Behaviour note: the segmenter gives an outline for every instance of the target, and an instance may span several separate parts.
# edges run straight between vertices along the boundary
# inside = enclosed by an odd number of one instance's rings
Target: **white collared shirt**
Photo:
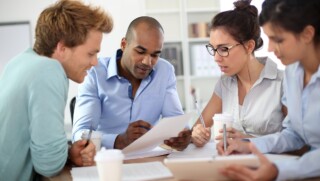
[[[283,71],[277,69],[277,65],[269,58],[265,57],[258,60],[265,65],[259,77],[245,97],[243,103],[240,108],[238,94],[238,82],[236,76],[222,76],[216,85],[215,90],[215,94],[222,99],[222,112],[232,114],[235,120],[233,127],[238,130],[244,132],[244,130],[249,134],[255,136],[260,136],[280,131],[282,128],[282,121],[284,118],[282,111],[282,106],[281,99],[283,92],[282,87]]]

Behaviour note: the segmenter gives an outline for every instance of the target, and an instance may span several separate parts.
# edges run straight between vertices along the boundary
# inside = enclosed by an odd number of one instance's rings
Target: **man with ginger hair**
[[[0,155],[0,170],[1,180],[39,180],[38,174],[47,177],[54,176],[62,170],[68,159],[73,164],[79,166],[85,166],[94,164],[92,158],[95,153],[95,147],[91,141],[86,147],[87,140],[81,140],[68,147],[66,135],[64,131],[64,111],[67,100],[69,79],[79,83],[83,82],[87,70],[97,64],[97,54],[100,50],[103,33],[108,33],[112,30],[113,22],[110,16],[100,8],[88,6],[78,1],[60,0],[43,11],[40,15],[36,26],[34,47],[26,50],[12,59],[6,66],[0,78]]]

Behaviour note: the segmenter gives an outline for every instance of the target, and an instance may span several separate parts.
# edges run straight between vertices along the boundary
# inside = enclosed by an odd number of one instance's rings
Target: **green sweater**
[[[6,66],[0,77],[0,172],[1,180],[34,180],[35,172],[48,177],[57,174],[64,166],[67,159],[68,149],[66,136],[64,130],[64,111],[67,99],[69,83],[62,65],[57,60],[46,57],[40,56],[31,49],[29,49],[12,59]]]

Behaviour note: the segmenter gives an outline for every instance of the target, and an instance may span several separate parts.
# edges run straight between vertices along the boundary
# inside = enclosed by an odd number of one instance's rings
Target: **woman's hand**
[[[249,138],[253,136],[244,134],[241,132],[233,128],[226,128],[227,136],[226,134],[227,138],[237,139],[240,138],[240,139],[245,138]],[[221,134],[217,136],[216,135],[215,140],[222,140],[223,138],[223,134]],[[222,133],[223,133],[223,129],[220,129],[219,132]]]
[[[204,128],[202,124],[196,124],[193,128],[191,140],[195,146],[200,147],[204,146],[210,139],[211,137],[211,129],[210,127]]]
[[[257,168],[250,168],[246,166],[242,165],[238,165],[236,164],[228,166],[223,169],[220,170],[220,173],[227,177],[231,178],[233,180],[255,181],[259,181],[264,180],[262,181],[274,180],[276,179],[278,175],[278,171],[277,167],[266,158],[251,142],[249,146],[250,151],[258,157],[260,162],[260,166]]]

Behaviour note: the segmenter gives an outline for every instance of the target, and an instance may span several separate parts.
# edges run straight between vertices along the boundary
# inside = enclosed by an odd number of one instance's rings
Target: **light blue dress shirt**
[[[61,171],[65,164],[67,159],[68,151],[67,138],[64,129],[64,111],[67,99],[68,89],[69,83],[62,65],[56,60],[36,54],[32,49],[29,49],[12,59],[6,66],[3,73],[0,77],[0,161],[0,180],[7,181],[30,180],[34,180],[35,171],[42,175],[49,177],[54,175]]]
[[[73,140],[76,141],[80,139],[83,131],[89,129],[93,125],[94,129],[103,133],[102,140],[102,146],[109,148],[113,148],[116,137],[120,134],[125,132],[129,124],[138,120],[143,120],[148,122],[152,125],[156,124],[161,117],[169,117],[183,114],[182,107],[176,89],[176,79],[173,66],[166,60],[159,58],[150,75],[143,79],[136,93],[134,98],[131,98],[132,87],[129,81],[118,74],[117,63],[120,59],[122,55],[122,51],[118,50],[115,56],[108,58],[100,58],[97,65],[90,70],[83,83],[79,86],[79,90],[75,105],[73,132]]]
[[[320,122],[320,66],[316,73],[312,75],[310,82],[303,88],[303,83],[304,71],[300,63],[295,63],[295,64],[287,66],[285,73],[284,84],[284,92],[283,103],[288,107],[288,115],[284,122],[285,129],[281,133],[264,136],[259,138],[251,139],[263,153],[271,152],[278,153],[299,149],[306,144],[310,146],[311,150],[303,155],[302,157],[297,160],[283,161],[275,163],[279,171],[277,180],[299,179],[320,176],[320,128],[319,130]]]

